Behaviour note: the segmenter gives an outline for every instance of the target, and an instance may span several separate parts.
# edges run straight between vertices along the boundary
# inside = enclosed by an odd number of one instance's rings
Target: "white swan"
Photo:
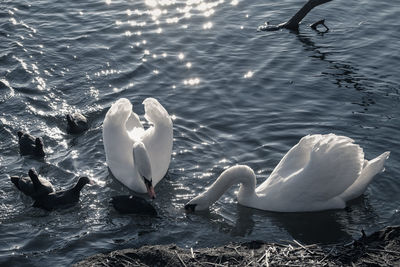
[[[172,122],[168,113],[160,103],[155,98],[148,98],[143,101],[146,120],[153,125],[145,130],[142,125],[137,114],[132,111],[132,106],[129,100],[125,98],[121,98],[114,103],[108,111],[103,122],[103,140],[106,156],[106,161],[108,166],[115,177],[122,183],[130,189],[137,192],[142,193],[148,192],[151,198],[155,197],[153,186],[154,188],[167,172],[170,162],[172,150],[173,136]]]
[[[308,135],[302,138],[295,146],[291,148],[272,172],[269,178],[256,188],[256,178],[252,169],[244,165],[235,166],[225,170],[211,186],[203,193],[193,199],[184,206],[187,211],[205,210],[216,201],[233,184],[241,183],[237,197],[240,204],[257,209],[281,212],[296,212],[315,211],[344,208],[347,201],[360,196],[377,173],[383,171],[385,161],[389,156],[390,152],[386,152],[370,161],[365,160],[362,148],[349,138],[332,134],[325,135]]]

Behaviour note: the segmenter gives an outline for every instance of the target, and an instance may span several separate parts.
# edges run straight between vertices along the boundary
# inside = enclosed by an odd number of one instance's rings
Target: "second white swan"
[[[107,164],[113,175],[122,183],[130,189],[139,193],[149,192],[150,197],[155,198],[154,188],[166,173],[170,163],[173,139],[173,128],[171,119],[168,113],[162,105],[155,98],[148,98],[143,101],[145,112],[145,118],[151,125],[148,129],[144,129],[137,114],[132,111],[132,105],[129,100],[125,98],[121,98],[116,101],[107,112],[103,124],[103,140],[105,151]]]
[[[384,170],[384,164],[391,152],[385,152],[374,159],[369,161],[364,159],[363,149],[350,138],[333,134],[321,135],[306,135],[293,147],[287,153],[272,172],[269,178],[256,188],[256,176],[250,167],[243,165],[234,166],[224,171],[212,185],[203,193],[193,199],[184,206],[187,211],[195,211],[204,210],[217,201],[228,188],[237,183],[241,184],[237,197],[240,204],[262,210],[282,212],[305,212],[345,208],[346,202],[359,196],[364,192],[375,175]]]

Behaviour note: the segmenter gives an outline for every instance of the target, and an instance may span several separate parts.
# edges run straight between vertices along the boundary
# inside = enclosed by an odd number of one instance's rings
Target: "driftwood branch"
[[[329,30],[329,29],[325,24],[325,19],[321,19],[323,20],[320,20],[310,25],[311,28],[317,31],[320,31],[317,29],[318,25],[323,25],[325,27],[325,31],[324,32],[330,31]]]
[[[310,11],[315,7],[328,2],[333,1],[331,0],[308,0],[308,2],[290,19],[287,22],[276,25],[269,25],[267,22],[266,24],[259,27],[259,30],[266,31],[275,31],[284,28],[297,31],[299,27],[299,24]],[[315,30],[317,25],[321,24],[325,26],[328,29],[324,23],[323,19],[322,23],[318,23],[318,21],[316,26],[315,24]]]

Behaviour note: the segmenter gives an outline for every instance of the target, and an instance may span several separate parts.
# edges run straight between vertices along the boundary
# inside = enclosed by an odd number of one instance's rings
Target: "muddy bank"
[[[278,266],[282,265],[295,266],[400,266],[400,226],[391,226],[383,229],[368,236],[364,236],[359,239],[347,244],[326,245],[322,246],[315,244],[305,246],[294,240],[285,244],[269,243],[258,241],[237,244],[233,243],[221,247],[194,249],[183,249],[173,245],[165,245],[145,246],[135,249],[127,249],[116,251],[106,254],[100,254],[94,255],[74,265],[75,266]]]

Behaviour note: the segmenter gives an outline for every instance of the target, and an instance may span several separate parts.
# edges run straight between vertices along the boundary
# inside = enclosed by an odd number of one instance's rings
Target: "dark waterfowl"
[[[45,156],[43,140],[39,137],[35,138],[35,137],[27,133],[21,132],[23,131],[18,131],[17,133],[19,138],[19,142],[20,154],[23,155],[32,155],[38,157],[43,157]]]
[[[70,134],[77,134],[81,133],[85,131],[89,128],[88,125],[88,123],[86,117],[79,113],[75,113],[71,114],[67,114],[66,116],[67,122],[67,132]]]
[[[153,215],[153,216],[157,215],[157,212],[153,206],[144,199],[140,197],[138,197],[131,195],[122,195],[118,196],[113,196],[111,201],[110,202],[118,212],[125,214],[140,214]]]
[[[47,180],[39,177],[37,173],[34,168],[31,168],[28,173],[29,177],[25,177],[11,176],[11,180],[15,185],[18,189],[26,195],[31,197],[35,199],[39,198],[55,191],[52,184]]]
[[[72,206],[79,202],[80,192],[84,186],[89,183],[92,183],[88,177],[81,177],[76,185],[70,189],[57,191],[52,193],[48,194],[36,199],[33,205],[35,207],[41,208],[49,211],[61,208],[67,208]]]

